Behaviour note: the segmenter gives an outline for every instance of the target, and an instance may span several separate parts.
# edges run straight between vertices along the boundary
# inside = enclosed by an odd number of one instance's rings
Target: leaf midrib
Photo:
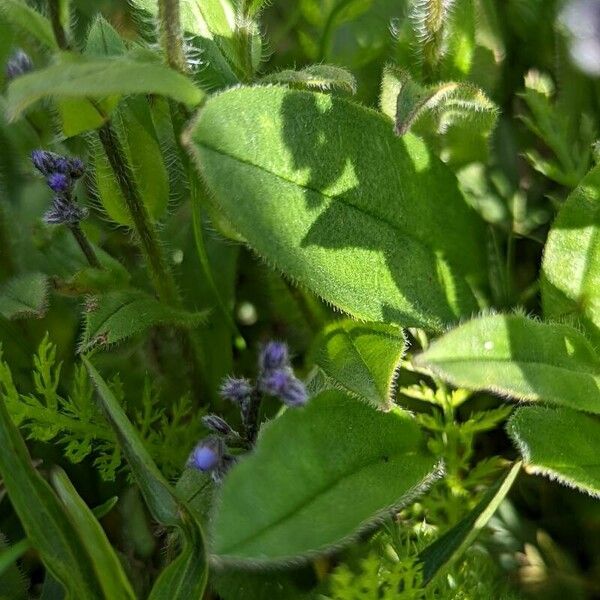
[[[331,491],[346,479],[348,479],[377,464],[382,460],[382,456],[377,456],[369,461],[342,473],[332,481],[328,481],[326,485],[322,486],[310,495],[305,498],[298,504],[274,521],[267,524],[238,541],[227,549],[223,550],[219,553],[225,555],[233,553],[238,549],[242,548],[250,542],[255,541],[262,536],[268,531],[278,527],[296,516],[301,511],[312,503],[319,497]],[[394,457],[407,457],[417,455],[417,451],[409,451],[395,454]],[[435,467],[432,463],[431,471]],[[424,477],[428,476],[429,472]]]

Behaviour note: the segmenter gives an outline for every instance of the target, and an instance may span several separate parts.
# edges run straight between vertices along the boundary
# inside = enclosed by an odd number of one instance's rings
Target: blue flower
[[[62,173],[58,172],[52,172],[47,178],[47,183],[51,190],[59,194],[63,193],[67,193],[71,188],[71,182],[68,176]]]
[[[283,342],[271,341],[264,345],[259,356],[259,369],[264,372],[276,369],[280,369],[289,365],[289,354],[287,345]]]
[[[204,472],[216,470],[221,465],[224,452],[224,445],[221,439],[213,436],[211,436],[201,441],[193,450],[188,460],[188,466]]]
[[[287,367],[286,368],[273,370],[265,374],[259,381],[259,389],[265,393],[279,398],[288,406],[295,407],[305,405],[308,399],[308,394],[305,386],[294,374],[291,368]]]

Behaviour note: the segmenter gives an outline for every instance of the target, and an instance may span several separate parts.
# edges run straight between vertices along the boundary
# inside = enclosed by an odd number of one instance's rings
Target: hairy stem
[[[168,63],[172,68],[182,72],[186,72],[186,62],[183,43],[183,37],[181,27],[181,22],[179,0],[159,0],[159,15],[160,41]]]
[[[99,137],[125,201],[139,239],[140,245],[147,263],[153,285],[160,299],[171,306],[180,306],[180,300],[172,273],[169,269],[159,241],[158,235],[140,195],[136,184],[133,178],[132,170],[122,145],[112,125],[108,122],[98,130]]]
[[[93,248],[79,224],[75,224],[69,225],[69,228],[91,267],[102,269],[101,265]]]
[[[68,41],[67,34],[61,22],[60,0],[49,0],[48,5],[50,19],[53,31],[57,44],[61,50],[68,50],[70,46]]]

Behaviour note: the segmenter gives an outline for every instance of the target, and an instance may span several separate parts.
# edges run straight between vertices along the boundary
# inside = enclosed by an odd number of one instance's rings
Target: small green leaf
[[[507,426],[507,431],[522,455],[528,472],[544,475],[563,484],[577,488],[595,497],[600,497],[600,421],[598,417],[564,408],[536,407],[520,407],[512,417]]]
[[[0,473],[14,509],[17,514],[31,544],[40,554],[41,558],[49,572],[60,581],[73,598],[85,598],[102,600],[101,588],[89,556],[79,536],[79,532],[67,516],[60,502],[48,484],[40,475],[33,466],[25,444],[7,411],[3,397],[0,401]]]
[[[436,329],[478,309],[472,288],[481,285],[486,276],[482,223],[466,204],[449,169],[429,153],[422,141],[413,136],[395,137],[385,117],[339,97],[272,86],[233,89],[210,98],[186,138],[219,209],[250,246],[280,270],[345,311],[361,319]],[[364,144],[364,131],[377,143]]]
[[[47,276],[41,273],[30,273],[12,278],[0,288],[0,314],[8,319],[41,318],[45,315],[48,304],[48,293],[49,289]]]
[[[423,584],[426,585],[441,570],[460,557],[463,553],[474,541],[496,511],[510,490],[522,466],[522,462],[517,462],[487,490],[486,494],[479,503],[467,516],[419,554],[419,558],[423,565]]]
[[[94,20],[88,34],[86,42],[85,53],[88,56],[104,57],[111,56],[118,56],[126,53],[126,46],[116,30],[112,26],[102,15],[98,14]]]
[[[6,21],[12,26],[25,32],[33,37],[43,45],[52,50],[56,50],[57,46],[50,21],[40,13],[28,6],[24,0],[0,0],[0,18]]]
[[[213,550],[219,560],[244,564],[286,562],[326,552],[342,545],[389,513],[413,500],[440,475],[440,468],[435,457],[427,452],[419,427],[409,415],[399,412],[383,413],[338,391],[330,390],[312,398],[306,408],[290,410],[263,429],[254,452],[234,466],[225,479],[214,519]]]
[[[182,534],[183,549],[179,556],[165,568],[159,577],[150,596],[154,600],[185,600],[191,598],[201,598],[206,585],[207,575],[207,561],[202,530],[201,526],[187,506],[178,499],[173,490],[156,466],[135,429],[104,380],[89,361],[84,356],[82,360],[96,388],[100,402],[117,436],[123,452],[153,517],[161,524],[178,528]]]
[[[105,598],[132,599],[136,597],[119,559],[95,516],[78,494],[65,472],[57,467],[52,474],[52,482],[64,506],[67,513],[73,522],[92,560]]]
[[[311,354],[311,361],[318,365],[328,378],[351,394],[367,400],[377,408],[389,408],[393,405],[394,382],[398,365],[406,350],[406,341],[402,331],[397,327],[374,323],[359,323],[349,320],[332,322],[324,329],[315,342]]]
[[[25,110],[40,99],[47,97],[58,99],[104,98],[113,95],[138,94],[153,94],[162,95],[192,107],[201,102],[205,94],[183,75],[159,63],[141,60],[135,60],[131,57],[87,58],[74,55],[63,54],[59,63],[17,78],[8,86],[7,111],[10,118],[16,118]]]
[[[134,290],[125,290],[112,292],[95,299],[88,300],[88,311],[86,315],[84,329],[79,351],[85,352],[96,346],[107,346],[118,343],[151,327],[158,325],[170,325],[182,328],[195,328],[205,320],[206,313],[191,313],[165,305],[143,292]]]
[[[311,65],[300,70],[285,70],[265,76],[261,79],[261,83],[270,83],[287,85],[292,88],[302,88],[323,90],[338,89],[353,94],[356,92],[356,81],[353,75],[347,70],[341,67],[333,65],[318,64],[316,65]]]
[[[493,315],[478,318],[459,326],[434,342],[426,352],[417,357],[415,363],[430,369],[456,386],[476,390],[486,390],[523,400],[534,401],[542,400],[551,403],[600,414],[600,359],[587,339],[578,331],[568,326],[556,324],[545,324],[519,315]]]
[[[600,166],[595,166],[571,194],[561,209],[549,233],[545,248],[542,266],[541,289],[544,313],[548,318],[566,320],[580,324],[596,346],[600,348]]]
[[[115,507],[119,500],[119,496],[113,496],[100,505],[93,508],[92,511],[94,515],[97,519],[101,519],[105,516]]]

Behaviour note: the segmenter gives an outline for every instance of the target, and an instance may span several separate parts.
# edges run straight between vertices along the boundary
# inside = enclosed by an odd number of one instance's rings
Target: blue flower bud
[[[68,160],[68,164],[69,174],[72,179],[78,179],[82,177],[85,171],[85,167],[84,162],[80,159],[75,157]]]
[[[253,391],[253,385],[246,379],[240,378],[226,377],[220,388],[220,394],[223,398],[231,401],[237,404],[242,404],[249,399]]]
[[[286,405],[294,407],[304,405],[308,399],[308,393],[303,383],[296,377],[290,368],[284,368],[271,371],[261,378],[259,382],[259,387],[261,391],[273,396],[279,397]]]
[[[280,369],[289,365],[289,354],[287,345],[282,342],[270,341],[262,349],[259,356],[259,367],[263,372],[276,369]]]
[[[216,415],[206,415],[201,419],[205,427],[219,434],[228,436],[236,433],[231,426],[223,419]]]
[[[23,50],[17,50],[9,59],[7,63],[5,72],[7,80],[11,81],[12,80],[33,70],[33,64],[29,56]]]
[[[69,191],[71,187],[71,182],[68,176],[62,173],[57,172],[53,172],[48,176],[47,181],[48,186],[57,194],[65,193]]]
[[[220,466],[224,453],[224,444],[219,438],[212,436],[203,440],[195,447],[190,456],[187,463],[188,467],[194,468],[204,472],[215,470]]]
[[[33,151],[31,154],[31,159],[34,167],[44,175],[47,176],[56,171],[55,167],[57,154],[56,156],[54,153],[39,149]]]

